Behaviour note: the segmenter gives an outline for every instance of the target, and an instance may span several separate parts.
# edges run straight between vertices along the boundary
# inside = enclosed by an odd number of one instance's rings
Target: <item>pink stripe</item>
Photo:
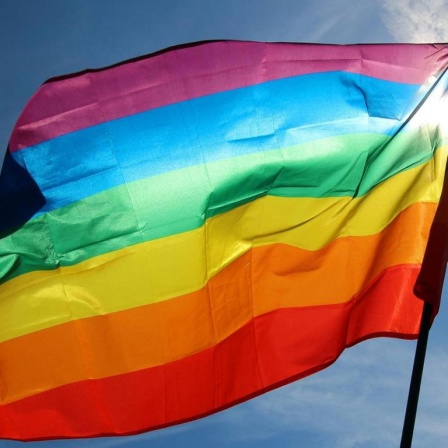
[[[270,80],[310,73],[343,70],[397,82],[417,84],[423,83],[430,74],[440,70],[447,58],[447,45],[355,45],[349,46],[218,41],[179,47],[104,69],[87,71],[49,81],[40,88],[28,103],[18,121],[10,140],[10,150],[15,151],[55,137],[114,119],[217,92],[248,86]]]

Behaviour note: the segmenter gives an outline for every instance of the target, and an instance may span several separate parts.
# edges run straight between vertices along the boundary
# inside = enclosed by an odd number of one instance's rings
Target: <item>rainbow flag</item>
[[[22,440],[128,434],[159,428],[210,414],[325,368],[336,360],[345,348],[372,336],[416,338],[423,304],[411,292],[422,261],[430,227],[440,195],[447,154],[448,45],[361,45],[345,46],[217,41],[177,47],[111,67],[48,80],[35,94],[22,113],[13,132],[0,181],[1,226],[0,253],[0,437]]]

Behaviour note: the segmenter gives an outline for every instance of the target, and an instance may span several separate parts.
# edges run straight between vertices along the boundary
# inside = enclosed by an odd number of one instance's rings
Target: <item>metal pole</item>
[[[417,343],[411,380],[405,417],[400,448],[411,448],[418,403],[426,351],[429,332],[431,325],[432,305],[425,301],[421,321],[420,332]]]
[[[414,294],[425,302],[423,309],[412,374],[400,448],[411,448],[422,376],[429,332],[433,320],[439,309],[448,258],[448,160],[447,162],[441,196],[430,232],[420,272],[414,287]]]

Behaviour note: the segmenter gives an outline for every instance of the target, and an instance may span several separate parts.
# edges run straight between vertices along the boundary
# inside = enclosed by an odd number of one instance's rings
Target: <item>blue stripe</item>
[[[380,133],[392,136],[424,93],[418,90],[420,86],[396,83],[344,72],[328,72],[287,78],[198,98],[104,123],[50,140],[14,153],[16,160],[29,171],[46,198],[45,211],[56,209],[118,185],[190,166],[241,155],[283,148],[336,135],[360,133]]]

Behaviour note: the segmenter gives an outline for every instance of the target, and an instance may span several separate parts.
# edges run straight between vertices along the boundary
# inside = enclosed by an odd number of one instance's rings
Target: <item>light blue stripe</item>
[[[367,77],[362,75],[342,72],[329,72],[287,78],[198,98],[108,122],[62,136],[14,153],[14,157],[30,172],[45,196],[47,203],[43,212],[59,208],[115,186],[186,167],[247,154],[283,148],[332,136],[359,133],[379,133],[392,136],[424,94],[417,85],[402,84]]]

